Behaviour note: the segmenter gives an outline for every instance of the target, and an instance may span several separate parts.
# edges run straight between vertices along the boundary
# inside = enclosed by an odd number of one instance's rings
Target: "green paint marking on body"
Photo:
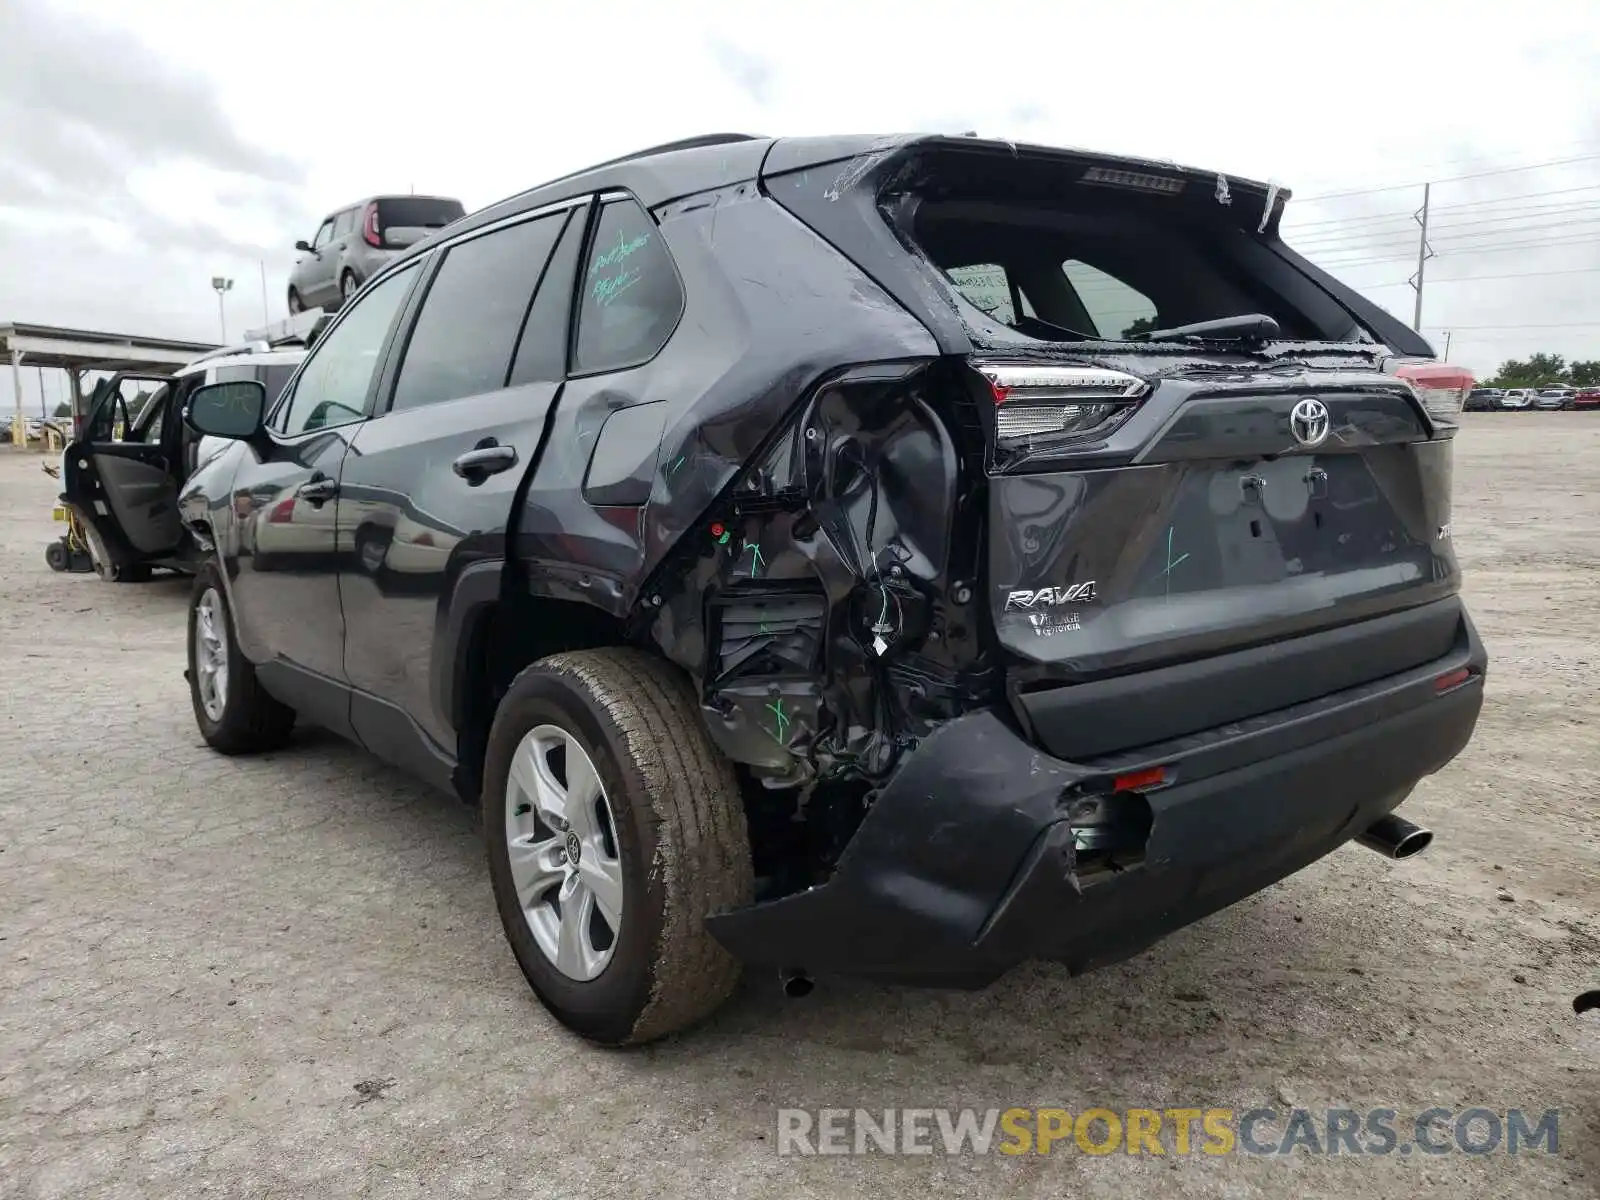
[[[753,579],[758,576],[760,567],[765,563],[758,543],[747,543],[743,550],[753,551],[750,574]]]
[[[669,478],[681,467],[686,460],[686,456],[680,456],[669,468],[667,474]]]
[[[780,697],[775,704],[766,705],[767,710],[773,713],[775,718],[775,729],[772,735],[780,743],[785,742],[787,729],[792,720],[784,711],[784,700]]]

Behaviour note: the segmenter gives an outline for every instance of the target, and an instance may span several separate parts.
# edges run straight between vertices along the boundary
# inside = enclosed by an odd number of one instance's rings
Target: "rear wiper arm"
[[[1133,335],[1127,340],[1148,341],[1265,341],[1275,339],[1280,335],[1280,326],[1274,318],[1265,314],[1253,313],[1187,324],[1167,329],[1144,331]]]

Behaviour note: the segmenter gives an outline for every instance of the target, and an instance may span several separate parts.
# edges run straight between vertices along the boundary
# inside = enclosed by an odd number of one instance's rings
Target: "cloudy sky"
[[[1593,1],[1246,0],[919,4],[690,0],[557,6],[534,0],[389,0],[0,0],[0,319],[199,339],[218,336],[213,274],[231,275],[230,332],[281,316],[294,239],[311,236],[322,213],[367,194],[409,190],[459,195],[470,209],[601,158],[696,132],[978,131],[985,135],[1154,156],[1276,181],[1295,190],[1285,231],[1305,251],[1409,320],[1421,180],[1437,180],[1423,329],[1441,345],[1451,329],[1451,357],[1483,371],[1539,348],[1600,359],[1600,12]]]

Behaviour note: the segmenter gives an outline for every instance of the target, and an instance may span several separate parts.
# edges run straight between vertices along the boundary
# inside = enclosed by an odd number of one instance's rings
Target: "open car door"
[[[174,385],[170,376],[121,371],[97,386],[80,436],[66,447],[62,461],[62,502],[74,509],[86,528],[97,571],[107,580],[131,580],[146,577],[150,567],[174,556],[183,544],[184,534],[176,502],[178,473],[163,447],[162,432],[177,416],[170,411]]]

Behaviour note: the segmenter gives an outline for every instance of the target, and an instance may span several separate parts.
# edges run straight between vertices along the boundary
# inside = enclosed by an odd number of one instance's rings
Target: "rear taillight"
[[[1474,385],[1474,378],[1468,369],[1432,361],[1395,359],[1389,362],[1387,369],[1393,374],[1408,381],[1430,415],[1446,419],[1453,418],[1461,412],[1466,399]]]
[[[974,363],[975,367],[988,383],[995,405],[995,447],[999,457],[1028,456],[1071,447],[1090,439],[1105,436],[1126,420],[1149,390],[1149,384],[1135,376],[1104,368]]]
[[[367,244],[376,248],[381,247],[381,239],[379,233],[379,219],[378,206],[375,202],[367,204],[363,217],[363,238]]]
[[[273,524],[293,522],[295,498],[291,496],[275,503],[269,511],[267,521]]]

